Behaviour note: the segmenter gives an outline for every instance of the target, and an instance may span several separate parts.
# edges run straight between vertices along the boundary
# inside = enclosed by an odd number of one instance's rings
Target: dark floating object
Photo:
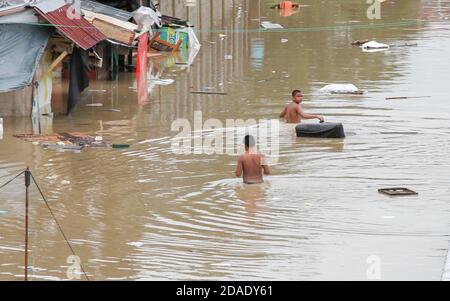
[[[365,40],[357,40],[351,43],[351,45],[356,46],[362,46],[364,44],[369,42],[369,40],[367,39]]]
[[[303,137],[324,138],[339,138],[341,139],[346,137],[344,129],[342,123],[322,123],[318,124],[299,124],[296,128],[296,132],[298,137]]]
[[[228,95],[227,93],[223,92],[217,92],[201,91],[193,91],[190,93],[195,94],[204,94],[219,95]]]
[[[414,47],[418,46],[418,43],[404,43],[406,44],[402,44],[390,45],[391,48],[406,47]]]
[[[112,148],[117,149],[123,149],[128,148],[131,146],[127,144],[114,144],[113,143]]]
[[[409,99],[424,98],[430,98],[433,96],[417,96],[415,97],[390,97],[385,99],[388,100],[396,100]]]
[[[348,91],[344,92],[336,91],[332,91],[331,94],[335,94],[350,95],[364,95],[365,93],[365,91],[361,90],[357,90],[359,91]]]
[[[383,189],[379,189],[378,192],[384,194],[391,196],[401,196],[418,195],[418,193],[409,189],[405,188],[387,188]]]

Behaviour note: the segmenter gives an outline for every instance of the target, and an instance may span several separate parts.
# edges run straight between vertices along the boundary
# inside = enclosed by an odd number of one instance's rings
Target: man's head
[[[292,93],[292,95],[293,101],[299,104],[300,103],[303,101],[303,93],[299,90],[294,90]]]
[[[244,142],[246,150],[250,149],[251,148],[255,147],[255,139],[254,137],[250,135],[246,135],[244,139]]]

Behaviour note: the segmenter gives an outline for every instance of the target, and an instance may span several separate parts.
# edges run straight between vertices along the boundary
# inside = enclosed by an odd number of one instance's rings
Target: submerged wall
[[[31,85],[21,90],[10,92],[0,92],[0,117],[27,117],[31,116],[32,108],[32,100],[33,90]]]

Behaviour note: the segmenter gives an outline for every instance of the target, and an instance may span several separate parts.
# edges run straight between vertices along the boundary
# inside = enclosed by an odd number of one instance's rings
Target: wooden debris
[[[351,43],[353,44],[350,45],[357,46],[363,46],[361,45],[365,44],[369,42],[369,40],[357,40]]]
[[[195,94],[203,94],[218,95],[228,95],[227,93],[223,92],[218,92],[202,91],[193,91],[190,93]]]
[[[73,145],[68,145],[50,144],[43,144],[43,146],[45,149],[58,150],[64,150],[81,151],[84,147],[85,146]]]
[[[403,196],[418,195],[418,193],[407,188],[385,188],[383,189],[379,189],[378,192],[384,194],[391,196]]]
[[[87,147],[109,147],[110,143],[102,139],[100,140],[95,137],[87,135],[80,133],[74,132],[72,133],[64,133],[48,135],[22,134],[14,135],[15,138],[18,138],[28,142],[32,142],[45,148],[50,149],[75,150],[81,150]]]
[[[418,96],[416,97],[390,97],[385,99],[388,100],[399,100],[410,99],[425,98],[430,98],[433,96]]]
[[[360,90],[358,91],[352,91],[342,92],[336,91],[332,91],[331,94],[346,95],[364,95],[365,93],[365,91]]]

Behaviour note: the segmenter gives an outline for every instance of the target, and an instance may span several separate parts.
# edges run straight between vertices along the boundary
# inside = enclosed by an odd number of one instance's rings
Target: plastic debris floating
[[[366,52],[372,52],[385,51],[390,49],[390,46],[386,44],[379,43],[375,41],[371,41],[366,43],[361,46],[363,51]]]
[[[263,21],[261,24],[261,26],[265,29],[283,29],[283,26],[277,23],[273,23],[270,21]]]
[[[365,91],[359,90],[355,85],[351,84],[330,84],[320,89],[321,94],[322,93],[335,94],[348,94],[361,95],[365,93]]]

